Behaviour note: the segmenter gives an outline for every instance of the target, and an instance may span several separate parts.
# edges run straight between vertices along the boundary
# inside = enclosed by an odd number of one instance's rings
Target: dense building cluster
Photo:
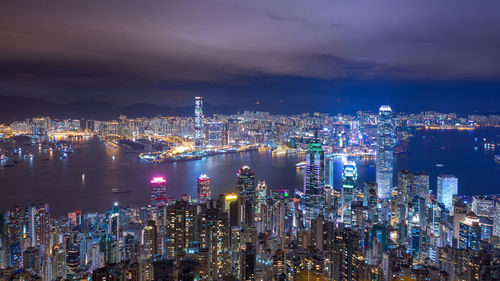
[[[66,279],[123,280],[391,280],[395,278],[410,277],[420,280],[496,280],[500,273],[500,198],[495,196],[456,196],[456,178],[447,175],[439,178],[441,187],[437,197],[429,196],[428,174],[399,171],[397,179],[398,187],[393,189],[391,199],[378,199],[377,183],[365,183],[358,189],[355,163],[347,161],[344,166],[341,192],[328,186],[321,191],[290,192],[286,189],[268,189],[265,183],[256,181],[254,172],[247,165],[240,169],[235,180],[235,192],[211,198],[211,180],[205,174],[198,178],[198,199],[185,196],[180,200],[169,198],[166,179],[159,177],[151,179],[151,204],[142,208],[124,208],[117,204],[105,213],[90,213],[72,212],[66,217],[55,218],[50,216],[48,205],[34,205],[27,208],[14,207],[3,214],[0,226],[0,253],[3,278],[21,280],[62,280]],[[312,208],[311,201],[320,204],[322,208]],[[451,193],[452,205],[447,207],[447,198]]]
[[[199,175],[197,199],[186,195],[176,199],[169,197],[167,179],[155,176],[150,182],[151,201],[149,205],[139,208],[121,207],[118,203],[105,213],[72,212],[66,217],[51,217],[48,205],[34,205],[27,208],[13,207],[0,216],[0,263],[3,280],[207,280],[406,280],[499,280],[500,273],[500,196],[463,196],[459,194],[457,176],[441,175],[436,178],[437,191],[434,195],[429,188],[431,179],[427,173],[415,171],[393,171],[395,146],[409,134],[408,127],[472,128],[476,126],[498,126],[499,116],[470,116],[466,118],[432,112],[415,115],[394,114],[389,106],[382,106],[377,114],[361,112],[354,116],[344,115],[330,116],[321,114],[289,116],[250,112],[229,116],[217,115],[212,118],[202,117],[202,98],[196,98],[195,118],[166,117],[133,119],[122,117],[117,121],[105,122],[82,120],[57,122],[48,118],[39,118],[11,124],[10,130],[31,132],[35,135],[50,131],[85,130],[128,138],[143,135],[180,136],[193,139],[197,148],[226,145],[231,142],[258,143],[286,143],[288,148],[302,148],[305,152],[303,189],[297,190],[268,188],[264,181],[258,181],[252,167],[242,166],[235,177],[234,193],[217,195],[212,193],[212,181],[208,175]],[[359,182],[355,157],[373,154],[376,164],[376,182]],[[334,182],[334,160],[342,158],[342,177],[340,183]]]

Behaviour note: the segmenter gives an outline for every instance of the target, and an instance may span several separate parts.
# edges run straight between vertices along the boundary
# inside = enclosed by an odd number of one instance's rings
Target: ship
[[[297,168],[301,169],[306,167],[306,161],[301,161],[303,162],[300,162],[296,164],[296,168]]]

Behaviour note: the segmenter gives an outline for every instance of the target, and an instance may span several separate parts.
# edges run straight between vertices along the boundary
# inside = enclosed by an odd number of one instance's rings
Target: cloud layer
[[[211,1],[21,1],[3,2],[0,12],[0,81],[4,82],[1,90],[9,92],[22,92],[31,87],[60,96],[68,92],[114,93],[131,91],[137,94],[146,84],[148,93],[161,92],[168,83],[172,96],[183,95],[184,87],[175,87],[178,83],[240,84],[255,76],[263,77],[288,76],[325,79],[363,79],[500,80],[500,1],[475,2],[460,0],[428,1],[298,1],[294,0],[252,1],[215,0]]]

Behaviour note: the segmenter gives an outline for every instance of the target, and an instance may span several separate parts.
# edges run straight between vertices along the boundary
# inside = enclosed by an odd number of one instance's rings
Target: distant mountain
[[[63,104],[59,104],[42,100],[29,98],[23,98],[0,95],[0,123],[9,123],[16,120],[22,120],[33,117],[48,116],[55,118],[60,118],[106,120],[110,120],[117,119],[119,115],[125,115],[131,118],[142,117],[167,116],[193,116],[194,110],[194,106],[178,107],[172,107],[142,103],[125,106],[121,106],[110,103],[91,100],[84,100]],[[227,105],[213,105],[204,103],[204,112],[205,116],[210,116],[216,113],[225,114],[232,114],[237,112],[238,108]]]

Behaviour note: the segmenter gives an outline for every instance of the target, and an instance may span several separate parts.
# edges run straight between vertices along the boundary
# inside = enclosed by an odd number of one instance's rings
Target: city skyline
[[[396,1],[309,1],[289,0],[236,2],[231,0],[193,1],[52,1],[21,0],[2,4],[0,11],[0,238],[0,281],[61,281],[65,280],[130,281],[487,281],[500,280],[500,31],[500,2],[475,2],[456,0],[406,2]]]

